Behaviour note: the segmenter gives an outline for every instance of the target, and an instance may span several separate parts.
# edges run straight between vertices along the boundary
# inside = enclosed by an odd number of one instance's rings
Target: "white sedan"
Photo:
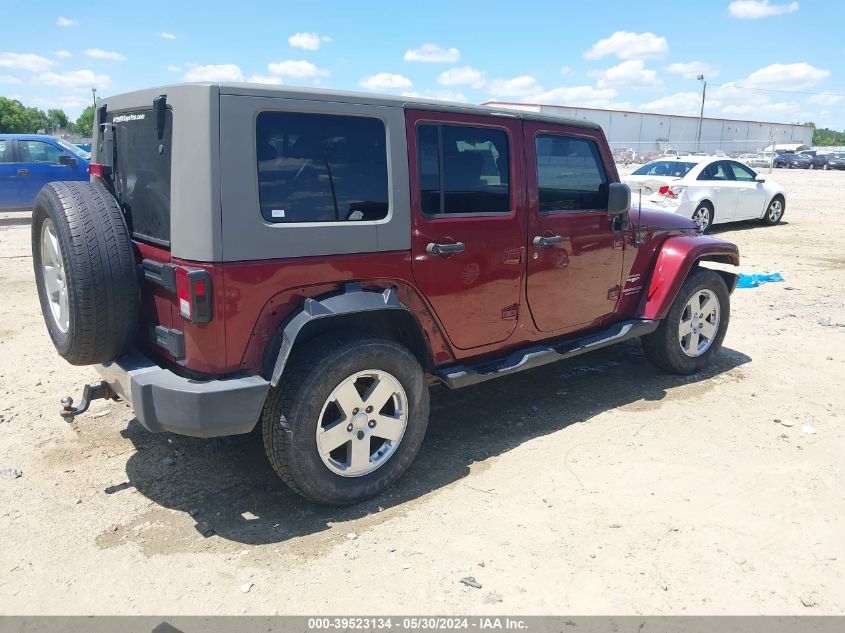
[[[713,224],[756,219],[768,225],[778,224],[783,216],[786,204],[786,194],[782,187],[773,181],[757,174],[752,168],[737,161],[720,157],[685,156],[675,159],[660,159],[641,166],[624,179],[631,188],[635,206],[640,192],[651,205],[698,221],[702,232],[706,232]]]

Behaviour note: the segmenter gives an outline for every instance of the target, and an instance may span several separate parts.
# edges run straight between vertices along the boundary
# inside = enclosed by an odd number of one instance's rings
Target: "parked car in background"
[[[37,194],[46,183],[54,181],[85,181],[89,179],[88,168],[90,154],[63,139],[46,135],[0,134],[0,210],[31,209]]]
[[[777,155],[774,159],[773,166],[777,168],[802,169],[809,169],[811,162],[809,158],[792,153],[785,152]]]
[[[822,154],[818,154],[811,160],[810,169],[821,169],[825,170],[832,169],[845,169],[845,152],[835,152],[837,153]]]
[[[697,221],[702,232],[706,232],[713,224],[745,220],[757,219],[768,225],[778,224],[783,216],[786,203],[786,193],[780,185],[759,175],[751,168],[735,160],[709,157],[703,159],[691,158],[656,161],[641,167],[625,178],[635,197],[639,189],[644,196],[648,195],[649,202],[661,209],[673,212]]]
[[[759,152],[757,153],[749,153],[741,155],[740,162],[741,162],[753,168],[763,168],[771,166],[771,156],[767,156],[763,153]]]
[[[802,150],[796,153],[797,155],[806,157],[811,160],[812,160],[812,158],[818,155],[818,151],[816,150]]]
[[[612,151],[615,163],[626,165],[637,162],[637,154],[633,148],[614,148]]]

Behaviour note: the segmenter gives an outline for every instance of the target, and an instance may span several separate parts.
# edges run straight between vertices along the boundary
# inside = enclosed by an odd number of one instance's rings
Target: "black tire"
[[[760,220],[765,226],[772,226],[778,224],[782,219],[785,212],[785,201],[782,195],[777,195],[772,198],[763,216]],[[780,205],[780,212],[777,214],[775,206],[779,201]]]
[[[829,170],[830,167],[829,166],[827,163],[824,163],[823,166],[823,170]]]
[[[36,198],[32,218],[32,257],[41,309],[50,336],[59,354],[72,365],[87,365],[110,361],[119,357],[133,341],[137,330],[139,306],[137,273],[131,238],[121,211],[114,197],[102,185],[85,182],[52,182],[43,187]],[[59,257],[66,296],[66,328],[61,327],[50,306],[43,265],[42,236],[46,224],[53,229],[60,250]]]
[[[700,231],[701,234],[705,234],[710,231],[713,225],[715,214],[713,204],[706,200],[701,202],[697,205],[692,218],[694,221],[698,221],[697,218],[700,212],[706,211],[709,217],[709,220],[704,228],[701,228],[701,223],[699,223]]]
[[[262,414],[262,433],[265,450],[272,467],[281,479],[296,492],[314,502],[332,505],[344,505],[359,502],[379,494],[398,480],[414,460],[426,432],[429,414],[429,393],[424,373],[417,359],[404,347],[394,341],[364,334],[326,334],[310,342],[291,358],[277,388],[271,389]],[[407,426],[395,450],[388,460],[372,472],[356,477],[347,477],[335,473],[322,461],[317,446],[316,433],[322,407],[333,391],[341,382],[358,372],[374,369],[388,372],[400,382],[408,399]]]
[[[685,375],[697,372],[709,365],[720,350],[729,323],[730,311],[730,299],[728,289],[722,276],[713,270],[697,268],[687,277],[669,311],[654,333],[645,336],[641,339],[644,352],[647,358],[658,367],[670,373]],[[693,358],[684,353],[679,340],[679,329],[684,309],[694,294],[704,289],[712,291],[718,299],[720,312],[716,335],[707,350],[699,356]]]

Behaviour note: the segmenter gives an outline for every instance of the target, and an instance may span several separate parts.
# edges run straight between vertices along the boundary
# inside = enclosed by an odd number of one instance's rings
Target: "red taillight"
[[[665,196],[669,194],[670,189],[668,185],[664,185],[659,188],[658,193],[660,195],[661,195]]]
[[[208,272],[201,270],[190,270],[180,267],[176,267],[176,292],[180,316],[195,323],[205,323],[210,321],[212,317],[211,281]]]
[[[88,167],[88,171],[90,175],[93,175],[101,178],[105,177],[105,167],[103,164],[95,163],[90,163]]]

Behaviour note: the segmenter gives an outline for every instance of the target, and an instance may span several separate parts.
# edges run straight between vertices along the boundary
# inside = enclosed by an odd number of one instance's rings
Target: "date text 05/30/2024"
[[[309,618],[306,625],[309,630],[458,630],[523,630],[527,628],[525,621],[519,618],[499,617],[477,617],[473,618],[459,617],[404,617],[400,618],[382,617],[348,617],[324,618]]]

